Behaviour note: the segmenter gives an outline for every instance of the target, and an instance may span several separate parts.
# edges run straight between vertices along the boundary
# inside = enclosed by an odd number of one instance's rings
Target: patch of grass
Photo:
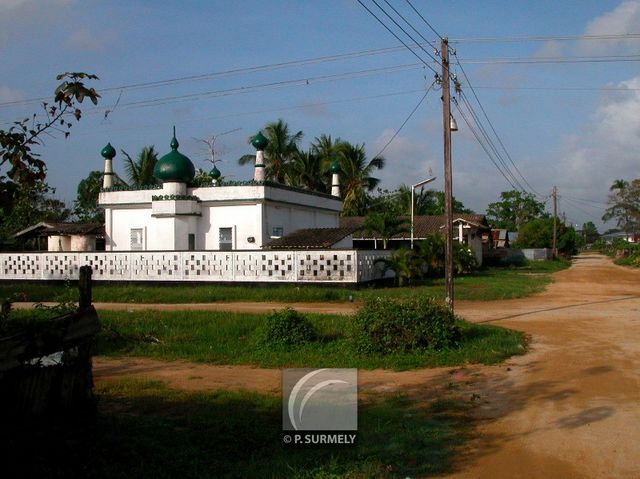
[[[418,294],[427,296],[445,298],[444,278],[428,280],[420,285],[404,287],[388,287],[364,286],[359,289],[308,285],[209,285],[173,284],[169,285],[127,284],[94,284],[93,289],[93,301],[98,302],[139,303],[200,303],[241,301],[246,302],[342,302],[351,300],[360,301],[372,296],[397,297],[406,297]],[[455,278],[456,298],[462,300],[495,300],[525,297],[542,292],[552,280],[550,274],[569,267],[571,262],[565,260],[551,261],[529,261],[524,266],[504,268],[490,268]],[[0,298],[21,298],[26,301],[61,302],[77,299],[77,291],[67,283],[0,282]],[[541,273],[534,277],[530,273]]]
[[[349,317],[333,315],[308,315],[318,335],[318,340],[290,350],[258,348],[255,342],[255,330],[265,319],[266,315],[239,313],[199,311],[178,311],[174,312],[138,311],[132,313],[121,311],[104,311],[99,314],[104,328],[98,337],[97,354],[117,356],[138,356],[172,360],[177,359],[216,364],[250,364],[262,367],[348,367],[369,369],[384,368],[400,370],[420,367],[449,366],[470,363],[492,364],[525,351],[524,334],[494,326],[472,324],[462,321],[457,322],[461,332],[461,340],[459,346],[439,351],[416,351],[384,355],[376,354],[364,356],[356,353],[347,335]]]
[[[416,404],[404,396],[389,397],[361,406],[359,417],[359,444],[354,447],[319,447],[300,449],[284,447],[281,442],[281,398],[254,393],[222,391],[199,393],[170,390],[157,381],[122,380],[100,384],[97,389],[99,399],[97,420],[76,424],[42,425],[3,436],[0,441],[11,441],[11,449],[3,447],[0,455],[8,456],[2,465],[8,470],[20,470],[25,477],[83,477],[198,478],[202,477],[231,478],[384,478],[424,477],[451,471],[455,457],[468,436],[470,423],[457,404],[440,402],[434,407]]]

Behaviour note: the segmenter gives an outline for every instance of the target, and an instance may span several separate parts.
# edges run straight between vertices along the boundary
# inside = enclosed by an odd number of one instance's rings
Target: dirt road
[[[475,410],[479,420],[478,433],[461,458],[456,473],[447,477],[465,478],[640,478],[640,271],[616,266],[600,255],[580,256],[571,268],[555,275],[556,281],[543,294],[527,299],[490,302],[458,302],[455,312],[474,322],[488,322],[528,332],[532,339],[530,353],[497,366],[477,366],[453,370],[445,368],[397,373],[388,371],[363,371],[360,376],[361,388],[364,393],[387,391],[394,389],[432,391],[447,377],[462,380],[465,393],[481,397]],[[242,367],[212,366],[133,359],[111,360],[96,358],[94,370],[98,381],[130,374],[162,378],[174,387],[195,389],[244,388],[276,392],[279,387],[279,371]]]

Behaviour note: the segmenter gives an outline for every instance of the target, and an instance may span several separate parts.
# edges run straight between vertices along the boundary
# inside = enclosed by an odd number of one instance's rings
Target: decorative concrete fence
[[[283,282],[350,283],[366,282],[382,278],[382,266],[375,260],[388,256],[390,251],[341,250],[283,251],[244,250],[240,251],[154,251],[108,252],[34,252],[0,253],[0,280],[62,280],[78,278],[80,267],[87,265],[91,267],[93,280],[122,281],[191,281],[214,282]]]

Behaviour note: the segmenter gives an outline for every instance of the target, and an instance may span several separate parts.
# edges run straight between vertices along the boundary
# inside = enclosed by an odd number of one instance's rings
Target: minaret
[[[112,159],[116,156],[116,151],[109,142],[102,150],[101,154],[104,159],[103,188],[111,188],[113,185],[113,178]]]
[[[334,161],[330,166],[330,170],[332,174],[331,195],[340,198],[340,187],[339,180],[340,166],[338,161]]]
[[[252,146],[256,149],[256,157],[254,175],[254,181],[259,182],[263,182],[265,179],[264,150],[269,142],[267,138],[259,131],[253,138],[251,142]]]

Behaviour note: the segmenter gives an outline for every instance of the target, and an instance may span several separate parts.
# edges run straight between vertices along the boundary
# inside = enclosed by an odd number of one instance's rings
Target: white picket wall
[[[387,251],[337,250],[288,251],[253,250],[249,251],[142,251],[120,252],[32,252],[0,253],[0,280],[54,280],[77,279],[80,266],[89,265],[93,268],[92,279],[97,280],[120,281],[183,281],[238,282],[282,282],[353,283],[369,281],[382,278],[381,265],[374,261],[391,253]]]

